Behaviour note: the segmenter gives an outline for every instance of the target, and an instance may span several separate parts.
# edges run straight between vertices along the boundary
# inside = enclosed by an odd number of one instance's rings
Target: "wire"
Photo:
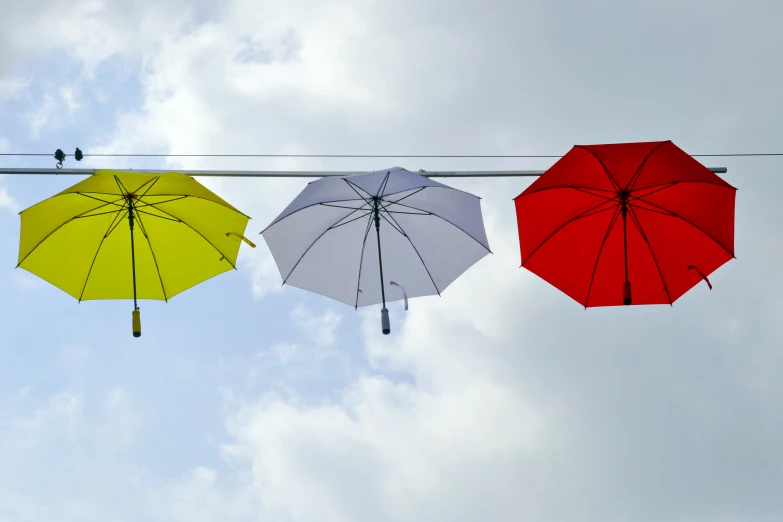
[[[170,157],[225,157],[252,158],[446,158],[450,159],[463,158],[494,158],[498,159],[509,158],[562,158],[562,155],[494,155],[490,154],[480,155],[461,155],[389,154],[122,154],[118,153],[100,154],[86,154],[82,157],[159,157],[163,158]],[[766,157],[783,156],[783,152],[779,153],[731,153],[709,154],[691,154],[692,157]],[[38,153],[0,153],[0,156],[11,157],[52,157],[52,154]]]

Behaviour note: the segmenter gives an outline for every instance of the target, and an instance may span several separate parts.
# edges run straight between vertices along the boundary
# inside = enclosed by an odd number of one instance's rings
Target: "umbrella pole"
[[[134,306],[134,310],[132,313],[132,317],[133,337],[141,337],[140,312],[137,303],[137,291],[135,267],[134,225],[134,221],[132,196],[128,195],[128,212],[130,231],[131,249],[132,267]]]
[[[632,304],[631,286],[628,273],[628,260],[627,237],[627,214],[628,210],[627,205],[627,200],[628,194],[625,192],[621,192],[621,209],[623,224],[623,234],[624,256],[625,277],[625,281],[623,285],[623,303],[626,307]]]
[[[388,313],[388,309],[386,307],[384,282],[381,251],[380,228],[379,201],[379,197],[374,197],[374,216],[378,249],[380,276],[381,288],[383,305],[382,312],[382,331],[384,335],[388,335],[390,332],[390,325]]]

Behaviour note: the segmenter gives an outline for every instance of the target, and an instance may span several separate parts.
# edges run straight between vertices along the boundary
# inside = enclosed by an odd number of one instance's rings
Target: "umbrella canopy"
[[[234,268],[240,244],[249,218],[189,176],[177,173],[155,174],[100,171],[81,182],[21,212],[21,227],[18,266],[49,282],[80,301],[102,299],[134,299],[134,336],[141,336],[137,299],[167,300],[195,285]]]
[[[655,142],[575,146],[515,199],[522,265],[586,307],[639,304],[671,304],[702,280],[710,281],[706,277],[734,257],[734,216],[736,189],[669,141]]]
[[[262,233],[270,249],[285,284],[308,290],[356,307],[383,303],[382,321],[384,333],[389,333],[387,301],[439,294],[468,268],[490,252],[478,197],[450,187],[401,168],[385,170],[344,177],[326,177],[310,183]]]

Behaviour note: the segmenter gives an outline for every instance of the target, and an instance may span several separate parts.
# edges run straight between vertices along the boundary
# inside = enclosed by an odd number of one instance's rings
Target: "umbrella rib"
[[[432,213],[430,212],[408,212],[400,211],[386,210],[386,213],[391,214],[411,215],[424,216],[432,215]]]
[[[156,256],[150,239],[147,233],[146,229],[140,216],[137,213],[137,217],[144,236],[147,241],[154,262],[165,301],[168,302],[168,298],[162,278]]]
[[[283,279],[283,284],[286,284],[287,281],[291,276],[302,260],[309,251],[315,244],[318,241],[337,224],[348,216],[343,216],[334,223],[324,230],[308,247],[303,253],[297,261],[287,276]],[[349,215],[353,213],[349,213]]]
[[[638,205],[628,205],[638,209],[644,210],[658,214],[663,215],[670,217],[678,217],[678,216],[668,211],[656,209],[648,208]]]
[[[527,260],[522,263],[522,267],[527,262],[553,237],[567,226],[576,221],[614,208],[610,206],[599,210],[599,207],[606,205],[607,201],[600,204],[590,208],[578,215],[573,217],[557,228],[548,236],[528,255]],[[615,208],[619,208],[619,204],[618,206]]]
[[[94,256],[87,274],[85,278],[82,290],[78,299],[78,303],[82,301],[91,273],[100,251],[105,241],[108,237],[115,226],[115,223],[119,223],[123,220],[115,221],[120,214],[121,211],[116,211],[116,216],[109,225],[106,232],[100,242]]]
[[[484,248],[489,252],[492,253],[490,249],[469,233],[451,221],[439,215],[434,213],[428,214],[434,216],[450,224],[464,233],[469,237],[470,237]],[[422,209],[408,205],[398,203],[394,203],[401,206],[422,212],[428,212]],[[605,203],[600,204],[606,204]]]
[[[107,205],[110,204],[124,208],[124,204],[120,206],[117,202],[126,199],[123,197],[118,198],[111,201],[107,201],[102,199],[91,196],[86,193],[78,192],[73,193],[87,198],[95,200],[95,201],[99,201]],[[117,196],[117,194],[107,193],[101,193],[107,195]],[[100,208],[99,206],[95,209]]]
[[[154,194],[153,197],[176,197],[172,201],[177,199],[188,198],[198,199],[204,201],[221,206],[228,209],[238,213],[250,219],[250,217],[245,214],[232,206],[230,204],[218,202],[211,199],[192,194],[185,195],[169,194]],[[161,204],[165,202],[161,202],[159,203],[151,203],[151,205]]]
[[[362,200],[369,204],[371,203],[371,200],[369,200],[363,196],[362,195],[357,189],[358,188],[359,188],[366,193],[372,197],[368,192],[361,188],[357,186],[346,178],[340,178],[343,179]]]
[[[615,224],[620,213],[620,208],[619,206],[615,208],[615,212],[611,220],[599,249],[594,266],[585,302],[585,308],[586,310],[589,304],[589,299],[598,265],[602,254],[603,249],[608,238]]]
[[[513,199],[516,200],[522,197],[550,190],[559,189],[571,189],[583,192],[590,195],[601,198],[605,198],[608,200],[612,199],[607,196],[596,194],[589,191],[603,192],[614,195],[618,191],[612,190],[599,189],[590,187],[580,187],[572,185],[559,185],[555,186],[551,186],[524,192]]]
[[[139,205],[135,205],[134,208],[138,209],[140,207],[152,206],[157,205],[168,203],[190,197],[192,196],[184,195],[168,200],[160,201],[152,203],[150,202],[143,202]],[[156,198],[162,195],[155,195]]]
[[[119,209],[113,210],[105,212],[97,213],[98,214],[81,215],[74,218],[75,219],[81,219],[100,216],[104,215],[113,214],[119,213],[124,207],[122,207]]]
[[[638,180],[649,158],[663,146],[669,142],[664,141],[655,146],[652,150],[649,151],[642,161],[626,187],[626,191],[630,192],[633,190],[633,186]]]
[[[629,212],[632,218],[632,220],[636,226],[645,242],[647,245],[651,255],[655,264],[665,291],[670,302],[670,306],[673,306],[673,302],[671,295],[667,286],[659,264],[653,250],[650,242],[643,230],[642,226],[634,212],[633,208],[629,208]]]
[[[352,207],[339,205],[335,205],[330,203],[319,203],[319,205],[328,207],[345,209],[352,210],[360,210],[365,207],[367,203],[364,204],[360,207]]]
[[[383,196],[388,183],[388,181],[390,178],[390,171],[387,171],[381,186],[378,192],[375,196],[376,197],[381,197]]]
[[[126,209],[126,210],[122,215],[121,219],[117,221],[117,222],[113,224],[113,228],[108,232],[107,237],[113,233],[124,219],[124,218],[128,213],[128,209]],[[118,214],[119,216],[119,211]]]
[[[422,187],[417,189],[413,192],[397,200],[392,201],[387,199],[385,201],[392,203],[396,203],[400,201],[404,200],[422,191],[428,187]],[[397,193],[392,193],[394,194],[389,194],[386,196],[392,196],[396,194]],[[400,191],[403,192],[405,191]]]
[[[370,211],[358,217],[357,217],[344,222],[332,226],[331,229],[335,229],[353,222],[368,216],[372,214],[372,211]],[[353,212],[347,215],[349,215],[349,216],[354,213]],[[345,219],[346,216],[341,219]]]
[[[609,170],[599,156],[589,149],[583,146],[578,147],[586,151],[594,157],[599,163],[603,169],[607,177],[615,188],[615,191],[619,192],[621,189],[619,185],[612,175]]]
[[[410,238],[399,223],[390,215],[389,217],[396,223],[399,228],[399,232],[406,238],[416,253],[429,277],[439,297],[441,296],[441,293],[435,282],[433,277],[425,263],[420,253]],[[385,219],[387,218],[381,213],[380,215]]]
[[[144,197],[159,180],[161,176],[157,176],[151,180],[152,182],[142,194],[138,196],[139,200]],[[148,181],[142,185],[137,189],[140,190],[150,181]],[[135,209],[135,204],[134,207]]]
[[[137,214],[143,214],[158,218],[167,220],[175,222],[182,222],[182,220],[175,218],[161,216],[145,211],[137,210],[139,209],[134,206],[134,208]]]
[[[675,185],[687,183],[692,183],[713,185],[724,188],[729,189],[735,190],[737,189],[729,185],[712,181],[702,180],[677,180],[675,181],[669,182],[656,185],[653,185],[639,189],[633,189],[636,191],[644,190],[654,188],[662,187],[662,189],[669,188]]]
[[[390,221],[389,218],[386,217],[383,212],[379,212],[379,216],[385,221],[393,228],[399,233],[404,236],[407,237],[407,235],[402,229],[399,225],[395,219],[394,222]]]
[[[669,210],[663,207],[642,199],[639,200],[642,201],[646,204],[652,206],[661,211],[670,213],[671,217],[675,217],[682,220],[686,223],[690,225],[720,246],[722,248],[729,254],[734,258],[736,255],[723,245],[723,244],[701,228],[689,220],[680,215]],[[635,207],[644,210],[654,211],[651,209],[647,209],[643,207],[636,205]]]
[[[126,195],[130,194],[127,190],[116,175],[113,176],[120,190],[121,194]]]
[[[274,221],[258,234],[263,234],[267,230],[278,223],[299,212],[315,206],[323,205],[320,201],[303,207],[292,212],[279,220]],[[367,199],[361,198],[358,199],[333,200],[332,203],[337,202],[362,201],[368,204]],[[358,207],[349,207],[353,209]]]
[[[200,232],[184,220],[179,220],[179,222],[183,224],[189,228],[200,236],[218,252],[232,267],[232,268],[236,269],[236,266],[228,260],[228,257],[216,246]],[[175,219],[180,219],[166,211],[156,207],[154,208],[159,211],[170,216]]]
[[[672,187],[679,183],[675,181],[670,183],[653,187],[648,187],[645,189],[638,189],[641,190],[648,190],[652,188],[656,189],[644,194],[632,195],[632,193],[629,193],[628,201],[639,200]]]
[[[103,207],[111,203],[101,200],[97,201],[103,201],[104,205],[98,206],[94,208],[90,209],[67,220],[58,226],[49,233],[40,241],[26,254],[24,258],[19,261],[17,265],[17,268],[45,241],[53,234],[67,224],[83,215]],[[121,207],[117,212],[119,213],[122,209]]]
[[[358,309],[358,300],[360,288],[361,276],[363,264],[363,257],[366,245],[366,241],[372,224],[372,218],[370,218],[367,223],[367,227],[365,233],[364,239],[362,244],[362,248],[360,257],[359,270],[357,281],[357,289],[356,294],[355,309]]]

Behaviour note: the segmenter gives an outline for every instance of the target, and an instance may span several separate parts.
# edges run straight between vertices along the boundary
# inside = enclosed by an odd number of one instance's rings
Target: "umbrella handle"
[[[390,325],[389,314],[388,309],[384,307],[381,311],[382,319],[382,331],[384,335],[388,335],[390,332]]]
[[[404,308],[406,312],[408,309],[408,297],[403,287],[399,284],[394,281],[390,281],[389,284],[400,288],[403,294],[404,298]]]
[[[230,235],[234,235],[236,236],[248,244],[251,248],[256,248],[256,245],[248,239],[243,235],[233,232],[227,232],[225,237],[229,237]]]
[[[132,322],[133,336],[137,338],[141,336],[141,328],[140,313],[139,309],[135,309],[132,313]]]
[[[695,270],[700,277],[705,281],[711,291],[712,289],[712,285],[708,278],[700,269],[693,265],[688,265],[687,269],[691,270]]]
[[[623,284],[623,303],[626,307],[632,304],[631,284],[630,281],[625,281]]]

